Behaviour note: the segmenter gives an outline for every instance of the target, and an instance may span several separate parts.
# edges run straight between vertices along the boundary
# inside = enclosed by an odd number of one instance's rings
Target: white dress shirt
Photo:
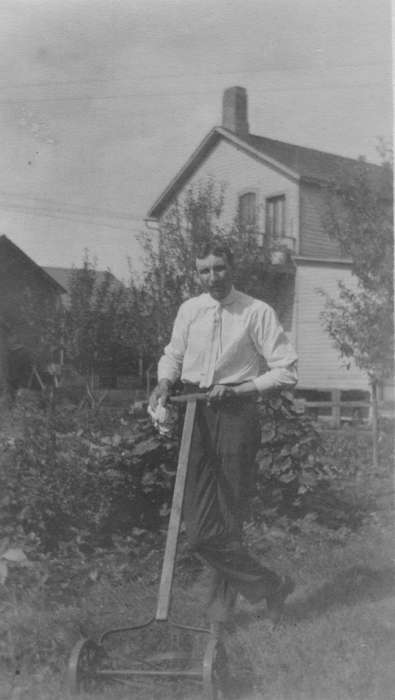
[[[294,385],[297,380],[296,364],[297,356],[282,328],[274,311],[268,304],[232,288],[226,299],[218,301],[206,293],[188,300],[180,306],[174,325],[170,342],[166,347],[158,365],[158,380],[167,379],[173,382],[179,379],[196,384],[206,389],[214,384],[238,384],[252,380],[259,392],[275,387]]]

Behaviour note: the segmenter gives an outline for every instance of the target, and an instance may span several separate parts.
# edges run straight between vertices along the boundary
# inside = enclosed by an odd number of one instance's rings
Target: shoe
[[[274,628],[280,621],[283,614],[285,601],[288,595],[292,593],[295,587],[295,585],[291,578],[287,576],[282,576],[280,582],[279,586],[275,592],[269,596],[266,597],[266,617],[271,623]]]

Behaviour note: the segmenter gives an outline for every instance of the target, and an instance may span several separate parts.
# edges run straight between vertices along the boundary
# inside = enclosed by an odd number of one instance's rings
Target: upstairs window
[[[240,225],[244,228],[252,228],[256,226],[257,222],[256,197],[256,192],[247,192],[239,197],[239,217]]]
[[[266,235],[270,238],[279,238],[285,236],[285,196],[283,195],[267,198],[266,201]]]

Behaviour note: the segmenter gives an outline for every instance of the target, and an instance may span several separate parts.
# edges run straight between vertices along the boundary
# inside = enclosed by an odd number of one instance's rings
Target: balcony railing
[[[296,249],[296,240],[294,237],[286,236],[279,237],[273,238],[269,242],[269,247],[271,248],[282,247],[287,247],[290,251],[294,253]]]

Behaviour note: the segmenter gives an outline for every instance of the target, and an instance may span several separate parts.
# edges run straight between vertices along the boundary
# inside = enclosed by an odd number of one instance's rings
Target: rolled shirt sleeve
[[[265,360],[270,369],[252,380],[259,392],[278,387],[294,386],[297,381],[297,356],[280,323],[274,310],[269,305],[260,305],[251,318],[251,333],[256,350]]]
[[[187,330],[188,326],[183,304],[178,311],[173,327],[171,338],[169,343],[165,348],[163,354],[158,363],[158,381],[166,379],[173,383],[179,379],[181,375],[184,357],[187,344]]]

